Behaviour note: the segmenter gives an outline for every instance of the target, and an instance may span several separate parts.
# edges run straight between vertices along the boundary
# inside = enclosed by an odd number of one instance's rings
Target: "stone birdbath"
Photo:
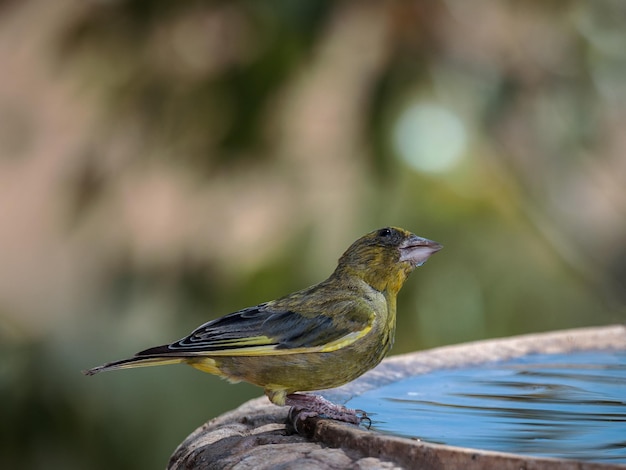
[[[580,470],[626,469],[626,464],[605,463],[541,457],[449,446],[389,435],[364,428],[320,418],[309,418],[298,426],[300,432],[295,432],[286,408],[273,405],[264,397],[249,401],[238,408],[206,423],[191,434],[174,452],[168,466],[170,470],[237,468],[242,469],[342,469],[413,468],[427,469]],[[340,403],[371,390],[414,376],[442,369],[472,366],[517,358],[531,354],[562,354],[582,351],[603,350],[626,351],[626,325],[609,326],[568,330],[475,342],[389,357],[377,367],[355,381],[340,388],[324,392],[325,397]]]

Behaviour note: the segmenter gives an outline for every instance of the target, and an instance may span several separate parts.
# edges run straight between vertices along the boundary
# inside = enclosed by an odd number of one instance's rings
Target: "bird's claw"
[[[308,410],[295,406],[294,406],[289,409],[288,418],[289,422],[292,424],[293,428],[297,434],[302,434],[301,430],[299,429],[299,425],[309,418],[319,416],[318,412]]]
[[[289,419],[293,424],[294,428],[298,433],[298,423],[312,417],[321,417],[356,425],[358,426],[367,420],[366,428],[370,429],[372,421],[363,410],[355,410],[339,405],[333,403],[320,396],[301,394],[288,395],[287,404],[292,406],[289,412]]]
[[[354,410],[359,420],[359,425],[364,424],[363,421],[367,421],[367,425],[366,423],[365,425],[368,430],[370,429],[372,425],[372,421],[371,419],[364,410],[358,409]]]

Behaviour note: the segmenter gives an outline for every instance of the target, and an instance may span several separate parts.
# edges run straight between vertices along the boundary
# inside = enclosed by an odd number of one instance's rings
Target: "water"
[[[372,420],[372,429],[400,436],[417,438],[429,442],[472,448],[538,456],[575,459],[611,463],[626,463],[626,351],[594,351],[552,355],[532,355],[510,361],[485,364],[468,368],[441,370],[413,377],[365,393],[349,401],[347,406],[367,411]]]

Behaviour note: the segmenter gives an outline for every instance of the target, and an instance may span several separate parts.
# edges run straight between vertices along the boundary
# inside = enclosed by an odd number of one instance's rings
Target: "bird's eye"
[[[392,233],[390,229],[388,228],[382,228],[378,233],[379,236],[382,237],[387,237],[391,236]]]

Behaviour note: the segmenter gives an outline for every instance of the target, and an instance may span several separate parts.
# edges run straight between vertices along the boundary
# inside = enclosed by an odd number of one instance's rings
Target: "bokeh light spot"
[[[409,106],[400,114],[393,129],[393,146],[398,156],[406,163],[418,171],[433,173],[438,173],[450,170],[458,164],[465,153],[467,142],[467,135],[465,127],[460,118],[450,110],[440,105],[418,103]]]

